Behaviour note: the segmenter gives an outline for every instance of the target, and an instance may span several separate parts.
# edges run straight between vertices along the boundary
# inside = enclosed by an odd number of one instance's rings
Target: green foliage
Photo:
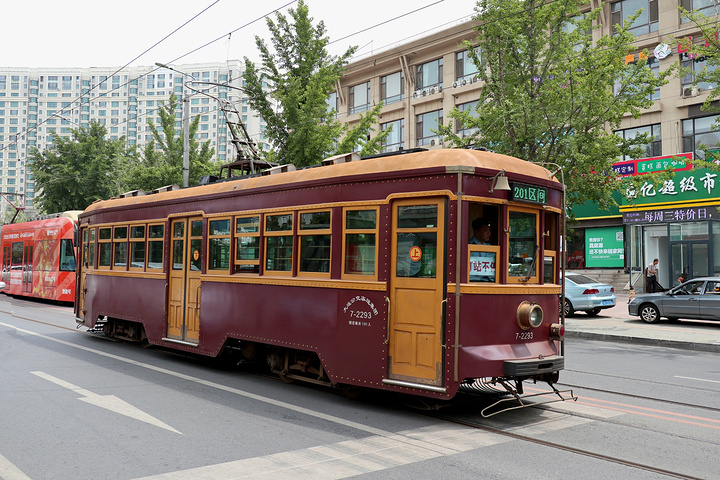
[[[160,127],[156,126],[150,118],[148,121],[154,140],[146,145],[141,160],[132,168],[133,188],[149,191],[161,187],[174,184],[182,186],[183,178],[183,158],[184,140],[183,133],[177,131],[175,113],[181,103],[173,93],[168,102],[161,102],[157,112],[160,118]],[[199,115],[192,119],[189,129],[190,162],[189,179],[189,186],[198,184],[200,177],[210,174],[215,169],[211,161],[214,151],[209,142],[198,143],[195,139],[200,119]]]
[[[88,126],[73,130],[69,138],[53,135],[52,143],[44,153],[35,148],[29,154],[28,167],[33,174],[35,182],[35,206],[38,211],[49,213],[84,209],[94,201],[111,197],[127,188],[123,173],[132,161],[131,156],[124,147],[124,139],[106,140],[106,127],[93,120]]]
[[[459,138],[451,122],[439,130],[447,142],[460,146],[473,144],[538,163],[552,163],[562,166],[570,204],[578,204],[590,199],[604,208],[615,203],[610,193],[623,187],[613,179],[611,165],[623,155],[642,156],[642,146],[649,140],[645,135],[625,141],[608,131],[619,128],[623,115],[630,113],[637,119],[643,109],[652,106],[651,95],[657,87],[666,83],[674,68],[667,69],[656,76],[648,67],[646,59],[626,65],[625,56],[634,51],[634,36],[619,25],[616,35],[603,37],[592,43],[592,20],[597,18],[599,9],[582,16],[579,9],[588,3],[582,0],[481,0],[476,7],[476,19],[480,21],[476,43],[466,47],[480,46],[480,56],[474,56],[480,79],[484,84],[476,111],[453,111],[449,116],[467,127],[480,130],[468,138]]]
[[[331,155],[350,152],[360,147],[363,153],[378,153],[381,141],[390,132],[382,132],[373,139],[368,140],[372,125],[377,121],[378,107],[363,117],[357,125],[351,128],[336,121],[335,112],[328,111],[328,99],[356,47],[349,48],[341,57],[330,56],[326,49],[328,42],[323,21],[314,26],[307,5],[301,0],[296,9],[290,9],[290,19],[278,12],[275,22],[268,17],[267,23],[271,36],[272,50],[262,38],[256,36],[256,43],[261,55],[260,67],[245,57],[244,88],[249,97],[249,105],[262,116],[267,126],[265,133],[275,149],[271,152],[261,151],[266,160],[303,166],[312,165]]]

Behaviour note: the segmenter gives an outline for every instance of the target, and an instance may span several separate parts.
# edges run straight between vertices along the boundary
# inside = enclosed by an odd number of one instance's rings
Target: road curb
[[[713,353],[720,353],[720,344],[714,344],[678,341],[663,339],[657,339],[641,337],[636,337],[620,335],[610,335],[598,333],[586,332],[575,332],[566,330],[565,335],[566,338],[575,338],[580,339],[634,344],[641,345],[655,346]]]

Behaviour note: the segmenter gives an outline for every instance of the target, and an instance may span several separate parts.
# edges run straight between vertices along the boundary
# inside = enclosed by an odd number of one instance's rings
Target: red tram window
[[[130,227],[129,264],[130,270],[144,271],[145,269],[146,252],[145,237],[146,229],[145,225],[134,225]]]
[[[98,269],[109,269],[111,264],[112,256],[111,228],[100,228],[98,236],[98,252],[99,256],[98,265]]]
[[[127,261],[128,255],[128,226],[114,227],[113,250],[113,269],[122,270],[126,270],[128,265]]]
[[[210,220],[208,223],[209,227],[208,234],[208,263],[207,268],[208,272],[213,271],[216,273],[229,273],[230,264],[231,236],[230,238],[231,219],[222,219]]]
[[[148,252],[147,257],[147,269],[157,269],[161,270],[163,266],[164,228],[164,224],[159,224],[155,225],[148,225],[148,229],[147,248]]]
[[[265,232],[266,237],[265,260],[265,272],[270,273],[274,272],[288,274],[292,274],[293,258],[293,213],[273,215],[266,215],[265,220],[266,225]]]
[[[330,277],[331,247],[331,213],[328,209],[324,211],[310,212],[300,213],[298,225],[299,245],[300,250],[299,255],[300,259],[298,269],[298,275],[308,275]]]

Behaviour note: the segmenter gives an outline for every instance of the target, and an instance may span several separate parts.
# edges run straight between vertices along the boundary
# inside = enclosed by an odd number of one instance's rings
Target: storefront
[[[682,154],[681,158],[670,156],[643,159],[615,164],[613,168],[622,175],[633,175],[662,170],[671,165],[675,171],[674,177],[657,186],[645,181],[638,192],[629,192],[633,202],[624,199],[620,208],[626,230],[628,257],[632,283],[637,290],[644,288],[644,270],[656,257],[659,261],[658,281],[663,288],[670,288],[678,283],[677,279],[684,271],[689,278],[720,275],[720,178],[718,174],[705,169],[692,170],[692,154]]]

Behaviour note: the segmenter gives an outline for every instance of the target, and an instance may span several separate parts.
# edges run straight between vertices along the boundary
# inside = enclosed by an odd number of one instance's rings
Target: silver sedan
[[[637,295],[628,305],[628,313],[639,317],[647,323],[655,323],[662,317],[672,320],[681,319],[720,320],[720,277],[704,277],[690,280],[666,292]]]

